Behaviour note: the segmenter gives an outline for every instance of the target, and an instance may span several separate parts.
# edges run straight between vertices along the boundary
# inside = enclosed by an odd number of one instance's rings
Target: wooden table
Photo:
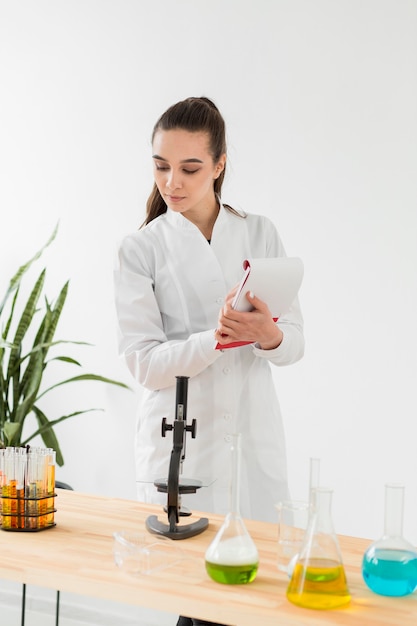
[[[288,579],[276,568],[276,553],[277,527],[273,524],[247,521],[247,527],[260,552],[260,566],[255,581],[247,585],[224,585],[213,582],[204,571],[204,552],[223,521],[222,517],[211,515],[208,529],[198,536],[170,543],[185,556],[177,566],[172,566],[151,575],[131,576],[116,566],[113,559],[113,532],[123,530],[146,533],[145,520],[151,514],[156,514],[163,522],[165,516],[160,508],[146,505],[133,501],[97,496],[57,489],[55,521],[56,527],[36,533],[27,533],[0,531],[0,578],[152,608],[235,626],[322,626],[327,624],[365,626],[417,626],[417,593],[401,598],[390,598],[373,594],[365,585],[360,572],[361,558],[370,540],[339,536],[340,544],[352,599],[349,607],[328,611],[309,610],[297,607],[288,602],[285,595]]]

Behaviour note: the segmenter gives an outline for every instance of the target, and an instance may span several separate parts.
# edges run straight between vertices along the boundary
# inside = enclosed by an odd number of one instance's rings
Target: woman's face
[[[153,142],[154,179],[160,193],[169,208],[174,211],[182,213],[189,219],[198,218],[209,211],[213,211],[217,205],[213,187],[214,181],[220,174],[224,167],[226,158],[223,154],[218,163],[214,162],[209,150],[209,135],[205,132],[191,132],[180,129],[156,131]]]

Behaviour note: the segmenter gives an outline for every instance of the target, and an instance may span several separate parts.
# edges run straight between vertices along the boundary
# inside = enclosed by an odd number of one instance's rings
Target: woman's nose
[[[180,179],[179,175],[171,170],[168,175],[166,185],[168,189],[173,190],[179,188],[181,185]]]

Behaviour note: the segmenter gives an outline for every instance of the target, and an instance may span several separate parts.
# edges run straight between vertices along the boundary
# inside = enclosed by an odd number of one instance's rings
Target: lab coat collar
[[[167,221],[174,226],[181,229],[188,230],[193,230],[198,229],[194,224],[180,213],[170,210],[172,209],[167,208],[166,217]],[[225,208],[220,199],[219,200],[220,208],[219,213],[216,219],[213,230],[221,224],[227,217],[228,212]]]

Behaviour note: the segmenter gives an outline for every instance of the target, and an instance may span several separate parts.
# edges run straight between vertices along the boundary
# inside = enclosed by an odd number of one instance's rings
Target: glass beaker
[[[291,578],[294,565],[297,560],[307,526],[309,517],[309,502],[294,500],[286,500],[279,503],[275,507],[278,513],[278,535],[277,564],[278,570],[284,572]]]
[[[369,546],[364,555],[362,563],[362,574],[365,582],[372,591],[380,595],[391,596],[403,596],[412,593],[417,587],[417,549],[403,537],[404,484],[385,484],[385,519],[383,536]]]
[[[205,555],[205,564],[207,573],[216,582],[228,584],[242,584],[252,582],[256,577],[259,561],[258,551],[248,531],[240,514],[239,496],[240,490],[240,459],[241,455],[240,442],[240,434],[232,434],[231,457],[230,511],[226,516],[222,525],[215,537],[207,549]]]
[[[277,561],[278,569],[287,573],[290,579],[293,571],[303,540],[313,506],[314,490],[319,487],[320,475],[320,459],[315,457],[311,457],[309,467],[309,497],[308,502],[293,500],[289,500],[278,503],[275,507],[278,512],[278,557]]]
[[[330,609],[342,606],[350,602],[350,597],[338,542],[333,526],[331,512],[332,490],[324,488],[316,488],[313,494],[312,510],[302,546],[287,589],[287,597],[292,603],[302,607],[316,609]]]

